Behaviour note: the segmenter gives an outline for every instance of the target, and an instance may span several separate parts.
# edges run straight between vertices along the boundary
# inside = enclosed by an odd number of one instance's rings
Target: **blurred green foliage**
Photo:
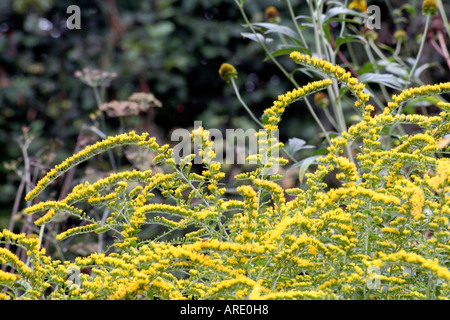
[[[23,157],[17,140],[22,136],[22,127],[26,126],[34,139],[27,151],[34,165],[40,155],[41,164],[51,165],[73,153],[78,135],[84,124],[93,124],[89,116],[98,109],[92,89],[74,76],[75,71],[88,67],[118,73],[105,92],[104,100],[123,100],[136,91],[152,92],[163,104],[163,108],[156,110],[153,120],[142,115],[136,119],[126,119],[125,129],[135,129],[136,124],[153,121],[165,139],[173,127],[192,128],[194,119],[203,120],[206,127],[255,126],[241,108],[232,91],[218,76],[219,65],[225,61],[233,63],[239,71],[238,83],[242,95],[258,114],[273,101],[276,96],[290,88],[277,69],[268,62],[263,62],[264,55],[258,44],[242,37],[242,18],[233,0],[216,0],[206,1],[186,0],[122,1],[118,0],[98,1],[76,1],[81,10],[81,30],[66,28],[66,19],[71,15],[65,12],[71,1],[31,0],[0,1],[0,139],[2,146],[0,150],[0,227],[6,227],[23,172]],[[259,1],[246,5],[246,10],[257,22],[264,19],[264,8],[275,1]],[[106,134],[116,134],[119,130],[119,121],[114,118],[106,118]]]

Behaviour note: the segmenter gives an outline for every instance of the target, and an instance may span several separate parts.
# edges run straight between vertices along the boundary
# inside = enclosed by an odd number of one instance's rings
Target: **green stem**
[[[264,128],[264,126],[255,116],[250,109],[243,100],[240,95],[236,84],[234,79],[232,78],[231,77],[231,82],[236,95],[238,99],[243,106],[252,118],[257,124],[263,128]]]
[[[344,14],[343,14],[339,16],[341,17],[339,18],[343,19],[343,21],[341,25],[341,28],[339,37],[341,37],[342,38],[344,33],[346,21],[345,20],[346,15]],[[347,8],[348,6],[348,0],[345,0],[343,6],[343,8]]]
[[[400,53],[402,43],[403,43],[402,39],[400,38],[396,44],[395,52],[394,52],[393,56],[397,58],[398,58],[399,53]]]
[[[351,42],[348,42],[346,45],[352,61],[355,64],[353,65],[358,65],[358,61],[357,57],[355,53],[355,51]]]
[[[384,98],[387,103],[390,99],[389,95],[386,88],[383,84],[379,84],[379,86],[382,92]],[[377,64],[377,63],[371,51],[369,46],[366,45],[365,48],[370,61],[372,63],[375,65]],[[378,69],[375,69],[375,73],[377,74],[381,74],[380,73]]]
[[[326,116],[329,121],[333,127],[337,130],[339,130],[335,120],[333,118],[330,113],[328,109],[328,107],[327,107],[323,109]]]
[[[322,59],[322,51],[320,39],[319,37],[318,26],[316,22],[315,17],[313,5],[311,0],[310,0],[308,1],[307,1],[310,12],[311,18],[312,19],[314,32],[314,36],[318,57]],[[319,15],[319,14],[317,11],[317,15]]]
[[[422,37],[418,53],[417,52],[417,56],[413,66],[409,74],[407,79],[406,84],[407,85],[409,84],[414,73],[417,68],[419,62],[423,51],[424,45],[428,31],[429,25],[431,20],[431,16],[430,15],[426,15],[426,21],[424,31],[422,35]]]
[[[319,5],[317,1],[318,0],[314,0],[315,2],[316,9],[317,15],[317,19],[319,34],[319,39],[322,39],[321,43],[323,47],[325,53],[325,57],[326,59],[334,64],[335,62],[334,57],[332,60],[329,53],[330,52],[334,53],[334,49],[333,49],[325,36],[324,28],[322,22],[321,16],[323,11],[323,0]]]
[[[288,6],[289,12],[291,16],[292,20],[296,30],[299,35],[302,42],[306,49],[307,47],[308,49],[308,45],[305,39],[304,38],[300,28],[297,22],[297,20],[291,4],[289,0],[286,0],[286,2]]]
[[[333,84],[328,89],[330,97],[333,102],[333,109],[336,119],[336,127],[338,131],[343,132],[347,131],[346,121],[344,116],[341,102],[338,98],[339,94],[339,89],[338,82],[333,78]],[[333,47],[327,40],[324,34],[321,34],[319,38],[322,42],[317,42],[318,40],[316,37],[316,42],[319,49],[323,45],[324,50],[327,60],[336,65],[336,59]],[[314,0],[316,8],[318,26],[321,33],[324,29],[320,17],[323,11],[323,2],[319,5],[317,1],[318,0]],[[354,160],[352,154],[351,149],[347,144],[346,150],[349,160],[354,163]],[[312,16],[313,22],[314,20],[314,16]],[[341,33],[343,30],[341,28]]]
[[[346,126],[344,116],[343,116],[341,103],[337,99],[339,92],[338,82],[334,78],[332,85],[328,89],[329,94],[333,103],[333,108],[335,113],[336,119],[337,129],[340,131],[346,131]],[[329,61],[335,65],[335,59],[334,55],[330,56],[330,52],[333,53],[334,51],[330,44],[326,40],[325,36],[317,32],[316,44],[320,51],[322,44],[323,46],[327,61]],[[321,16],[323,9],[323,2],[319,7],[317,0],[314,0],[314,2],[318,19],[317,22],[318,30],[322,31],[323,29],[322,21],[319,17]],[[312,16],[313,22],[315,21],[314,16]],[[322,58],[320,52],[318,57]],[[317,30],[316,26],[314,30]]]

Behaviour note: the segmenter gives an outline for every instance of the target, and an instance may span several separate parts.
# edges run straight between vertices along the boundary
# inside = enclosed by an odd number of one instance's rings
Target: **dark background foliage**
[[[111,0],[105,1],[76,1],[81,10],[81,30],[66,28],[66,19],[71,15],[65,11],[72,1],[32,0],[10,0],[0,2],[0,142],[0,226],[6,228],[23,170],[23,157],[18,141],[25,127],[34,138],[27,152],[34,162],[38,156],[47,158],[41,162],[51,166],[73,153],[78,135],[83,125],[91,123],[90,116],[98,109],[92,89],[74,76],[75,71],[88,67],[118,73],[106,91],[106,100],[124,100],[135,91],[152,92],[163,104],[163,108],[155,110],[152,119],[143,114],[138,117],[126,119],[123,130],[144,129],[146,121],[152,121],[162,138],[166,140],[172,128],[192,128],[194,120],[202,120],[205,127],[256,127],[235,98],[231,87],[218,76],[219,65],[226,61],[235,65],[239,73],[238,83],[242,96],[257,116],[279,95],[291,87],[270,62],[264,62],[264,55],[259,45],[242,37],[242,18],[233,0],[221,1],[172,0],[132,1]],[[264,21],[264,8],[269,5],[279,5],[272,0],[246,3],[246,11],[257,21]],[[106,118],[106,134],[119,134],[118,118]],[[306,113],[303,122],[308,123],[309,117]]]

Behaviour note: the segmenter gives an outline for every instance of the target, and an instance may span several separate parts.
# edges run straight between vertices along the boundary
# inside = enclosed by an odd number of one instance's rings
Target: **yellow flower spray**
[[[25,198],[31,200],[48,188],[51,182],[74,166],[114,147],[134,145],[153,152],[155,164],[164,163],[171,169],[166,173],[138,170],[114,173],[93,183],[86,182],[78,185],[62,200],[37,202],[25,210],[31,215],[42,213],[34,222],[40,227],[68,215],[81,223],[58,231],[57,241],[86,234],[107,233],[114,241],[110,246],[98,252],[76,257],[73,261],[61,261],[51,258],[40,247],[38,239],[4,230],[0,234],[0,241],[24,248],[27,253],[27,263],[8,250],[0,247],[0,263],[15,268],[0,272],[0,282],[8,294],[1,294],[0,298],[29,299],[245,299],[403,299],[408,298],[445,299],[450,296],[450,272],[446,263],[450,250],[450,233],[449,160],[439,156],[438,142],[450,131],[449,109],[447,104],[438,104],[443,112],[436,116],[406,115],[397,112],[400,105],[415,97],[441,94],[450,91],[450,83],[407,89],[394,96],[383,112],[373,115],[374,109],[363,86],[344,69],[323,60],[294,52],[290,55],[294,62],[322,71],[351,90],[363,119],[331,141],[327,154],[319,158],[315,171],[306,174],[306,188],[283,189],[276,181],[282,177],[267,170],[274,163],[282,165],[288,163],[275,152],[281,145],[275,134],[286,107],[308,95],[319,92],[331,84],[331,79],[316,81],[282,95],[264,112],[264,131],[258,133],[260,147],[255,168],[235,177],[241,184],[230,198],[221,182],[225,176],[221,164],[215,161],[214,145],[204,127],[192,131],[192,138],[200,147],[199,154],[202,158],[202,172],[193,172],[193,153],[176,164],[171,147],[159,145],[146,134],[128,133],[112,137],[88,147],[59,164],[46,175]],[[385,146],[379,141],[385,129],[400,124],[415,124],[423,130],[420,134],[400,136],[396,147]],[[149,237],[142,230],[163,225],[165,233]],[[343,149],[350,146],[356,151],[356,164],[343,155]],[[325,181],[332,174],[340,184],[331,188]],[[169,240],[164,236],[181,231],[183,236]],[[234,70],[226,67],[221,73],[233,76]],[[106,213],[100,220],[95,212]]]

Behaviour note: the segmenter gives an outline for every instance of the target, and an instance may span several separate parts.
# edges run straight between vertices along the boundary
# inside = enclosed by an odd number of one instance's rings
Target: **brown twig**
[[[441,48],[434,38],[431,38],[430,42],[435,50],[441,55],[444,56],[444,54]]]

